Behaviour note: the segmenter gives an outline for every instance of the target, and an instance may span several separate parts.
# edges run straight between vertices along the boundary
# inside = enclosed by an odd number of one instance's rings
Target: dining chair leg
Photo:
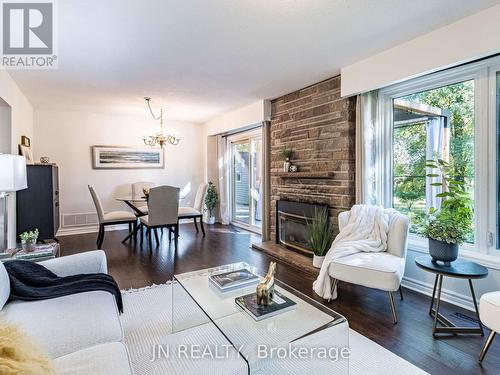
[[[141,221],[140,226],[140,242],[141,248],[143,244],[144,232],[144,226]]]
[[[405,300],[404,299],[403,291],[402,288],[401,284],[399,288],[400,298],[401,300]]]
[[[101,224],[100,227],[100,233],[98,241],[98,248],[100,249],[102,245],[104,239],[105,233],[104,225]]]
[[[155,228],[153,229],[156,242],[157,246],[161,245],[160,244],[159,238],[157,230],[159,229]]]
[[[203,223],[203,217],[200,217],[200,224],[203,235],[205,238],[205,231]]]
[[[179,230],[179,224],[175,224],[175,229],[174,244],[174,248],[175,252],[177,252],[178,246]]]
[[[132,225],[131,221],[128,225],[129,232],[133,231],[132,230]]]
[[[199,231],[197,223],[196,217],[193,218],[194,222],[194,225],[197,233],[199,233]]]
[[[102,233],[102,226],[103,225],[99,224],[98,235],[96,241],[97,246],[99,244]]]
[[[170,244],[172,237],[172,229],[169,225],[168,230],[168,238]]]
[[[152,237],[151,228],[148,227],[147,230],[147,234],[149,234],[148,239],[148,244],[151,252],[152,250]]]
[[[135,245],[137,242],[137,233],[138,229],[137,225],[138,225],[136,220],[133,224],[133,236],[132,240]]]

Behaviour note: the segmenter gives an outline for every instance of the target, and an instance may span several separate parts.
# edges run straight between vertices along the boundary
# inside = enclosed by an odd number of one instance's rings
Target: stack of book
[[[21,260],[36,261],[36,262],[54,258],[57,253],[59,248],[59,244],[55,243],[50,243],[48,244],[38,244],[33,250],[28,252],[19,247],[5,250],[4,252],[0,253],[0,260],[4,261],[11,259]]]
[[[266,306],[257,304],[257,297],[256,293],[252,293],[235,298],[235,303],[250,315],[254,320],[259,321],[292,310],[296,308],[296,303],[287,297],[275,290],[273,297],[269,304]]]
[[[259,282],[259,277],[251,272],[247,269],[242,268],[237,270],[211,275],[209,277],[209,282],[221,292],[226,292],[241,288],[250,286]]]

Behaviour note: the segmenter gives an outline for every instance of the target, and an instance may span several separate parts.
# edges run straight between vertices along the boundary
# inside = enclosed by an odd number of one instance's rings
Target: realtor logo
[[[21,2],[12,0],[2,2],[2,66],[6,68],[23,69],[37,69],[54,68],[57,61],[57,57],[54,53],[54,1],[43,1]]]

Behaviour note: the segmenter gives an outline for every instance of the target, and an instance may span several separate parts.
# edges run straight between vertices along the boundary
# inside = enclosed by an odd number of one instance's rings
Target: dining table
[[[137,218],[147,215],[147,212],[142,211],[141,207],[142,209],[145,205],[147,208],[147,197],[145,196],[138,197],[130,196],[121,196],[114,198],[118,201],[124,202],[125,204],[133,210]],[[135,226],[129,233],[122,241],[123,244],[125,242],[129,239],[133,238],[135,243],[137,233],[139,229],[139,226]],[[185,198],[185,194],[184,196],[179,196],[179,201]]]

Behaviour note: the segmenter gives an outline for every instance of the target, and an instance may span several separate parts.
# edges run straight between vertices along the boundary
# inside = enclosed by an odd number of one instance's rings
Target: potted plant
[[[208,184],[207,191],[205,197],[205,207],[209,214],[207,221],[208,224],[214,224],[215,222],[215,208],[217,204],[218,200],[218,194],[215,185],[210,181]]]
[[[284,172],[289,172],[290,164],[290,159],[292,155],[292,150],[285,147],[280,153],[281,158],[284,160],[283,169],[284,167]]]
[[[34,250],[35,250],[35,245],[36,245],[39,234],[39,233],[38,229],[34,229],[36,230],[23,232],[20,236],[22,247],[22,249],[26,252],[30,252]]]
[[[435,160],[428,160],[426,164],[427,167],[440,172],[427,174],[427,177],[441,177],[441,182],[434,182],[431,186],[442,186],[442,192],[435,195],[442,199],[440,209],[432,207],[429,210],[420,232],[429,239],[429,252],[433,262],[442,261],[448,266],[458,258],[458,248],[468,237],[472,233],[473,207],[469,192],[467,190],[468,185],[463,177],[457,177],[457,173],[453,167],[447,162],[441,159]]]
[[[323,262],[326,254],[330,248],[331,245],[334,238],[332,224],[329,219],[327,209],[315,209],[311,219],[306,219],[309,241],[314,253],[313,258],[313,266],[317,268],[321,268]]]

